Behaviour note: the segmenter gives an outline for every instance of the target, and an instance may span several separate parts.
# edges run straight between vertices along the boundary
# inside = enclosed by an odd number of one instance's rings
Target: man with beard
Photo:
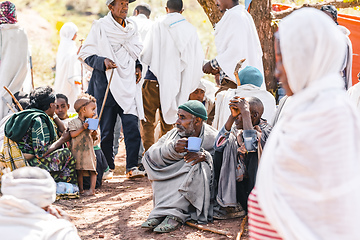
[[[176,229],[188,220],[194,220],[200,223],[206,223],[212,220],[212,212],[210,206],[210,196],[212,169],[212,156],[214,152],[213,146],[218,132],[213,128],[205,123],[207,119],[207,113],[203,104],[196,100],[191,100],[179,106],[178,111],[178,118],[176,122],[176,127],[165,135],[146,152],[143,159],[143,164],[146,170],[148,177],[152,184],[154,207],[147,220],[140,227],[151,229],[158,233],[170,232]],[[201,144],[200,151],[196,152],[190,152],[187,147],[189,137],[196,137],[201,138]]]

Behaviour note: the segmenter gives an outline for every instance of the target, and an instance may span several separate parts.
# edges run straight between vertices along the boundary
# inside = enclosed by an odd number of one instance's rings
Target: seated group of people
[[[228,119],[220,131],[207,124],[208,114],[204,101],[198,101],[204,89],[198,88],[190,98],[200,95],[197,100],[191,100],[179,106],[176,127],[163,136],[145,152],[142,163],[152,184],[154,207],[147,220],[140,226],[159,233],[170,232],[176,229],[187,221],[194,220],[200,223],[206,223],[214,219],[225,219],[245,216],[247,212],[247,199],[255,184],[257,169],[262,149],[271,130],[271,126],[265,120],[261,118],[264,112],[264,106],[261,100],[256,97],[241,98],[237,96],[233,97],[228,104],[229,114]],[[201,139],[200,151],[194,152],[188,149],[188,137],[197,137]],[[262,81],[262,75],[244,68],[245,75],[243,79],[253,79],[253,81]]]

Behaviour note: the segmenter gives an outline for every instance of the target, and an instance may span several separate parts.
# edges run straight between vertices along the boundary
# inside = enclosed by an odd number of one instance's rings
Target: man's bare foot
[[[95,196],[95,191],[88,190],[84,192],[83,195],[86,196]]]
[[[85,191],[83,190],[79,190],[79,194],[82,195],[83,195]]]

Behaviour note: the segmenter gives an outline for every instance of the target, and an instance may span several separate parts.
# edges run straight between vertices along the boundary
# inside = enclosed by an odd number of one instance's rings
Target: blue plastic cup
[[[202,141],[202,139],[198,137],[189,137],[188,140],[188,146],[187,148],[189,152],[199,152],[200,150],[201,145]]]
[[[95,119],[89,118],[84,121],[89,124],[88,129],[91,130],[97,130],[99,122],[99,119]]]

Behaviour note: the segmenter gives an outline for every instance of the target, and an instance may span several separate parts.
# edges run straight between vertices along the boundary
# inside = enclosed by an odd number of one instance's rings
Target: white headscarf
[[[72,22],[68,22],[64,24],[60,30],[60,34],[61,40],[66,39],[72,40],[74,36],[78,31],[78,27],[73,23]]]
[[[56,183],[48,172],[42,169],[35,167],[24,167],[11,172],[7,173],[2,176],[1,185],[1,191],[4,197],[9,195],[17,198],[26,200],[39,207],[44,207],[48,206],[54,202],[56,198]],[[39,172],[36,174],[44,177],[40,179],[19,178],[15,179],[13,175],[15,171],[24,171],[22,172],[30,171]]]
[[[360,181],[359,177],[360,165],[360,119],[345,93],[340,72],[345,55],[346,47],[344,36],[330,18],[318,10],[306,8],[296,11],[282,21],[279,28],[280,47],[284,66],[287,74],[289,85],[294,94],[288,101],[288,106],[284,110],[282,117],[274,128],[266,144],[259,167],[256,186],[260,205],[270,223],[284,239],[358,239],[358,217],[360,213]]]

